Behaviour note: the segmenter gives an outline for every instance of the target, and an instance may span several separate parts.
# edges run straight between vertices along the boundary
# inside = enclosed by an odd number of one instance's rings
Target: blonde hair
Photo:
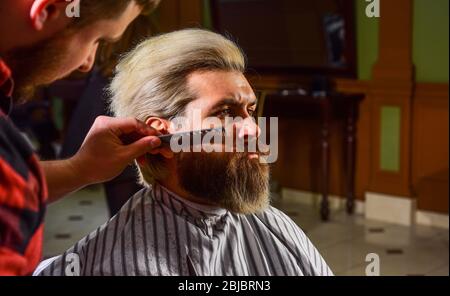
[[[133,50],[123,57],[116,68],[115,75],[109,87],[111,111],[118,117],[133,117],[143,121],[153,116],[170,120],[175,117],[183,115],[186,105],[195,99],[195,95],[187,88],[187,78],[189,74],[198,71],[236,71],[244,73],[245,69],[245,58],[242,52],[236,44],[223,36],[203,29],[185,29],[150,38],[140,44]],[[141,180],[142,184],[151,184],[156,180],[161,180],[166,174],[163,158],[159,155],[147,155],[146,165],[139,166]]]

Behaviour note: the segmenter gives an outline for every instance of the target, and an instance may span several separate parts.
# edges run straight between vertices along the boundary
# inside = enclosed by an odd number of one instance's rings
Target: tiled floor
[[[296,202],[281,201],[274,201],[274,205],[287,213],[306,233],[319,250],[333,271],[337,275],[364,275],[368,262],[365,261],[367,254],[372,253],[378,254],[380,261],[380,275],[449,275],[449,230],[420,226],[408,227],[368,220],[359,215],[349,216],[341,211],[331,212],[331,221],[327,223],[321,222],[318,215],[318,209]],[[50,257],[61,253],[98,226],[107,221],[108,213],[101,185],[85,189],[49,206],[47,213],[44,246],[44,257]]]
[[[44,238],[44,258],[46,258],[61,254],[79,240],[108,220],[109,216],[102,186],[92,186],[70,195],[48,206],[45,223]]]

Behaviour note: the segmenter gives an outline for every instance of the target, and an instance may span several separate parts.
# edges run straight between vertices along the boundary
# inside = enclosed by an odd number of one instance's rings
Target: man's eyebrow
[[[221,107],[225,105],[229,105],[234,106],[243,104],[241,102],[234,98],[224,98],[211,107],[211,110],[220,108]],[[255,98],[253,98],[249,100],[248,105],[256,105],[257,103],[257,99]]]

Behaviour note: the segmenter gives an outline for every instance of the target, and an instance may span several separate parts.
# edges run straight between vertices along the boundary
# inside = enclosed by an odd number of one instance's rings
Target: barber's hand
[[[161,145],[161,140],[155,136],[159,134],[156,130],[133,118],[115,118],[103,116],[96,117],[96,119],[77,154],[70,159],[73,168],[77,171],[77,175],[85,181],[86,185],[103,182],[112,179],[122,172],[125,167],[138,157],[158,149],[154,149]],[[124,139],[132,139],[125,142]]]

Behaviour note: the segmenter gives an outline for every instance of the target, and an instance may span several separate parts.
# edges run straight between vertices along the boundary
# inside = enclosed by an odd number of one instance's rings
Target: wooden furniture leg
[[[320,211],[321,217],[323,221],[329,221],[329,203],[328,199],[329,173],[329,157],[330,153],[329,140],[330,111],[331,106],[329,98],[321,98],[322,119],[321,134],[321,141],[322,159],[321,163],[322,167],[322,180],[321,184],[322,194],[322,198]]]

